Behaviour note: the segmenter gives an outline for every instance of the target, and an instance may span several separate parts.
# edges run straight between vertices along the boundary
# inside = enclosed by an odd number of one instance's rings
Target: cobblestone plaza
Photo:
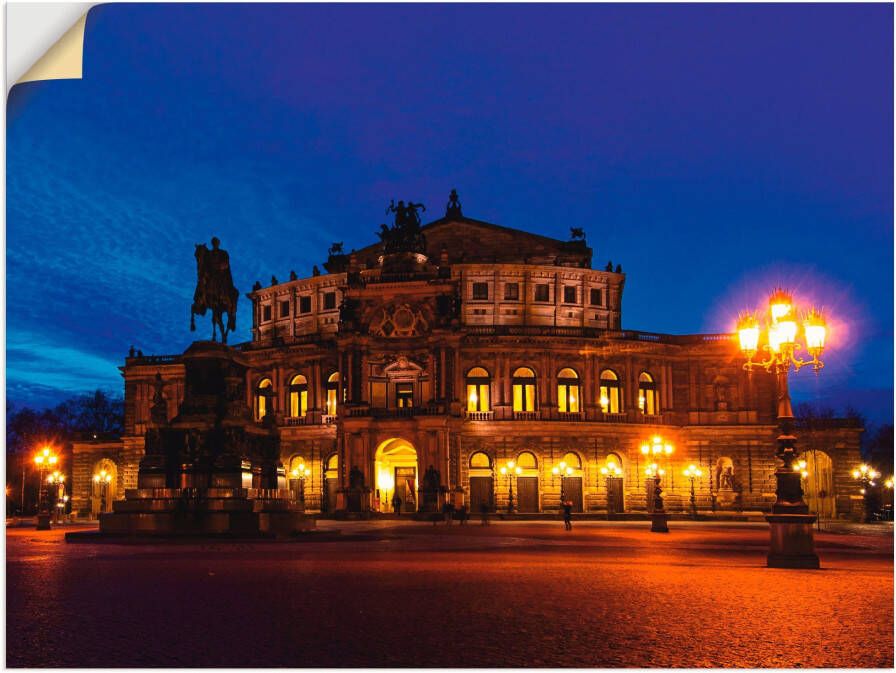
[[[196,666],[350,666],[807,667],[893,667],[893,528],[882,525],[816,534],[823,571],[766,569],[767,525],[671,522],[669,535],[650,535],[648,523],[577,522],[568,534],[560,522],[495,522],[486,527],[473,520],[467,526],[406,522],[320,522],[321,536],[338,527],[342,532],[328,541],[237,544],[65,544],[61,530],[38,534],[30,527],[7,530],[7,666]]]

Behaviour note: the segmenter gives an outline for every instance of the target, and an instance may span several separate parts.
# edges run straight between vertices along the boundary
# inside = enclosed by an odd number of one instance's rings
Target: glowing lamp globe
[[[792,295],[779,287],[770,296],[769,301],[771,317],[773,322],[780,322],[792,313],[793,307]]]
[[[745,313],[738,319],[737,329],[741,350],[746,354],[751,356],[757,352],[760,333],[760,328],[757,319],[751,313]]]
[[[827,328],[825,319],[819,311],[812,309],[807,315],[804,324],[804,329],[808,352],[813,355],[820,355],[824,348],[825,344]]]

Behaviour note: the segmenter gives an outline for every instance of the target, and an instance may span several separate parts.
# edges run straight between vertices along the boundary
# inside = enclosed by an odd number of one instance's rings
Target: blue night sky
[[[757,305],[777,282],[825,306],[835,324],[827,366],[818,380],[808,371],[795,376],[795,397],[843,408],[849,402],[879,423],[893,416],[893,8],[889,5],[515,5],[123,5],[94,7],[85,28],[84,79],[14,86],[8,102],[7,161],[7,396],[14,402],[44,405],[99,387],[121,393],[120,366],[130,343],[148,353],[176,353],[211,330],[207,318],[190,334],[189,309],[195,282],[194,245],[217,235],[231,255],[235,284],[244,294],[256,280],[308,275],[335,239],[357,249],[372,242],[390,198],[423,201],[433,219],[441,216],[448,192],[457,187],[467,216],[566,239],[571,225],[585,228],[599,268],[610,258],[627,272],[622,326],[671,334],[731,330],[738,310]],[[249,339],[250,303],[242,297],[235,341]]]

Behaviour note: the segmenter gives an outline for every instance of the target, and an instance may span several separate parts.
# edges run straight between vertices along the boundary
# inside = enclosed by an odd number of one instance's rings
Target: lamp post
[[[291,475],[293,480],[297,481],[299,485],[298,494],[300,502],[304,509],[304,497],[305,493],[304,488],[304,481],[311,473],[310,469],[306,468],[304,463],[300,462],[298,466],[291,471]]]
[[[754,363],[753,358],[760,349],[760,338],[764,334],[758,318],[749,313],[742,314],[737,322],[740,347],[747,360],[743,367],[748,373],[760,367],[775,375],[777,392],[777,415],[780,431],[778,438],[776,456],[782,463],[776,470],[776,499],[771,512],[766,518],[770,525],[770,549],[767,560],[768,567],[795,568],[819,568],[819,561],[814,549],[812,526],[815,520],[803,499],[800,472],[792,469],[798,455],[794,433],[794,419],[788,387],[788,375],[791,369],[795,372],[810,363],[817,374],[824,365],[819,358],[824,349],[827,328],[824,318],[818,310],[810,309],[803,319],[803,335],[806,349],[812,360],[800,359],[795,353],[804,346],[797,342],[799,327],[796,308],[790,294],[781,289],[776,289],[769,298],[769,310],[764,330],[765,342],[761,347],[767,354],[766,359]]]
[[[55,501],[56,516],[55,517],[56,523],[59,523],[61,518],[60,505],[64,507],[64,503],[67,498],[65,495],[65,475],[56,470],[47,479],[47,483],[51,485],[57,485],[57,491]]]
[[[37,530],[50,530],[50,513],[44,502],[44,475],[46,470],[51,469],[58,463],[58,456],[54,454],[50,447],[45,446],[34,456],[34,461],[38,468],[39,476],[38,501],[37,512]]]
[[[100,512],[102,513],[106,511],[107,501],[107,489],[112,479],[112,475],[104,469],[101,469],[99,473],[94,474],[93,479],[94,483],[98,485],[100,489],[101,499],[101,503]]]
[[[697,509],[695,491],[695,481],[702,476],[702,471],[693,464],[692,464],[684,470],[684,474],[690,481],[690,501],[692,516],[696,521],[697,515]]]
[[[656,463],[652,463],[645,468],[645,472],[648,478],[648,482],[652,481],[653,495],[653,508],[649,515],[651,519],[651,532],[669,532],[667,523],[669,516],[665,510],[662,496],[661,479],[666,471],[658,467]]]
[[[562,461],[552,468],[552,484],[558,476],[560,480],[560,496],[561,508],[565,500],[565,496],[564,481],[567,476],[571,476],[573,473],[573,468],[567,465],[565,461]]]
[[[856,469],[852,471],[853,478],[859,481],[861,485],[860,493],[863,495],[863,521],[870,524],[873,520],[872,493],[871,489],[877,486],[877,480],[881,474],[866,464],[862,464]]]
[[[512,514],[514,510],[513,495],[513,477],[518,476],[522,473],[522,469],[516,465],[515,461],[511,460],[506,463],[506,465],[500,468],[500,473],[506,477],[508,481],[508,514]]]

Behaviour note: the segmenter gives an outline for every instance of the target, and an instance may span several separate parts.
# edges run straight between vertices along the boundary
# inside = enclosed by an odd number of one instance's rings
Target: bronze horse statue
[[[197,263],[197,284],[191,309],[190,331],[195,331],[195,315],[204,316],[207,310],[211,310],[213,330],[212,340],[217,342],[217,330],[220,329],[222,343],[227,344],[227,334],[236,329],[236,311],[239,291],[234,287],[231,274],[228,253],[219,248],[220,241],[215,236],[212,240],[212,250],[208,249],[205,244],[196,244],[195,256]],[[228,315],[226,327],[223,318],[224,312]]]

